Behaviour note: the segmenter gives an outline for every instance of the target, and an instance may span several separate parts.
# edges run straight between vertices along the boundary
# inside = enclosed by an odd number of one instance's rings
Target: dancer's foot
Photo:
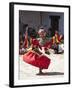
[[[39,74],[43,74],[42,69],[39,69]]]

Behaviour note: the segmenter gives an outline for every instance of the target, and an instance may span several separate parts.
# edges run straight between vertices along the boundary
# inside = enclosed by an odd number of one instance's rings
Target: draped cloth
[[[50,61],[51,61],[49,58],[42,54],[37,51],[33,50],[31,50],[29,51],[23,55],[23,61],[25,61],[27,63],[39,68],[44,69],[48,69],[49,65],[50,65]],[[38,40],[34,39],[32,39],[32,46],[34,47],[35,45],[36,48],[40,48],[41,50],[41,46],[39,44]],[[47,43],[46,46],[48,45]]]
[[[23,61],[25,61],[27,63],[39,68],[44,69],[48,69],[49,65],[51,60],[47,57],[41,54],[40,56],[37,52],[36,52],[32,50],[30,50],[30,51],[23,55]]]

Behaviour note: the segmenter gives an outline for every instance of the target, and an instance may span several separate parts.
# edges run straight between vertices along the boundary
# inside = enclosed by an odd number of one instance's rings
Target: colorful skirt
[[[50,62],[51,60],[47,57],[41,54],[41,55],[36,52],[32,50],[30,51],[29,51],[25,54],[23,56],[23,61],[25,61],[27,63],[39,68],[44,69],[48,69],[48,68],[50,64]]]

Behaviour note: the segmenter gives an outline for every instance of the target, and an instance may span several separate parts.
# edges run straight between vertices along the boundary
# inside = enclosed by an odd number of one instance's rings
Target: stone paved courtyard
[[[43,79],[46,78],[59,77],[63,77],[64,75],[64,54],[55,54],[51,53],[50,55],[45,55],[50,58],[51,58],[51,63],[48,69],[45,69],[43,70],[44,74],[40,74],[42,75],[38,74],[39,70],[39,68],[33,66],[29,64],[28,64],[22,60],[22,56],[23,57],[21,54],[20,59],[20,65],[19,69],[20,67],[19,74],[19,79],[21,80],[25,80],[29,79],[27,80],[32,79],[36,79],[34,78],[41,79],[39,78]]]

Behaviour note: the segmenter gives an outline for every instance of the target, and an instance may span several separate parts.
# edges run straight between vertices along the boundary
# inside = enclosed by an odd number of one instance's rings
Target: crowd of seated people
[[[40,44],[44,43],[46,41],[48,40],[48,42],[46,42],[46,44],[45,44],[45,51],[47,54],[50,54],[49,51],[47,50],[47,48],[49,49],[50,48],[53,49],[56,54],[58,54],[58,53],[63,53],[64,52],[64,45],[62,44],[62,46],[61,46],[61,43],[63,43],[63,41],[64,39],[62,34],[60,36],[57,30],[55,31],[55,35],[54,36],[51,36],[50,35],[48,36],[48,32],[46,33],[46,31],[45,32],[44,31],[43,32],[41,31],[41,32],[36,32],[36,30],[33,28],[27,27],[25,33],[21,33],[21,32],[19,33],[19,54],[23,54],[26,53],[28,49],[28,50],[31,49],[31,46],[32,46],[32,38],[36,39],[37,41],[39,41],[39,38],[41,40],[41,43]],[[40,35],[42,35],[43,33],[45,33],[45,40],[43,40],[40,38]],[[43,28],[43,27],[40,27]],[[46,48],[46,47],[48,47]],[[50,38],[49,38],[50,37]]]

